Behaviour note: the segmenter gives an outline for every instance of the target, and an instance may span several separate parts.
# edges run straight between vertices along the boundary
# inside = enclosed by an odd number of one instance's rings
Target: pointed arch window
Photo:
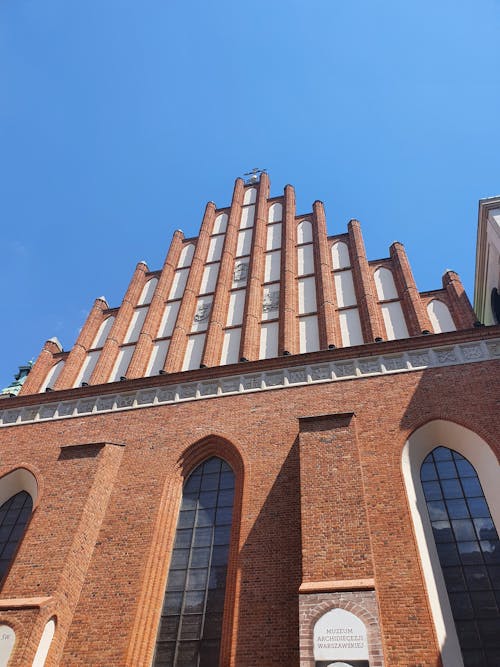
[[[4,579],[15,552],[24,534],[28,522],[31,516],[33,508],[33,500],[30,494],[25,491],[20,491],[11,497],[1,505],[0,510],[0,582]]]
[[[497,532],[476,471],[467,459],[454,450],[441,446],[434,449],[425,459],[421,467],[420,476],[430,521],[457,632],[465,667],[500,664],[500,544]]]
[[[219,664],[219,658],[226,580],[234,495],[234,474],[230,466],[220,458],[211,457],[198,466],[185,482],[161,618],[153,667],[214,667]]]

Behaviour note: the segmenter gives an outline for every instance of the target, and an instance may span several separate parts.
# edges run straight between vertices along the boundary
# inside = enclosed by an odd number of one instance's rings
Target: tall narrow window
[[[234,492],[234,473],[227,463],[213,456],[198,466],[184,484],[182,503],[176,533],[157,641],[154,667],[216,667],[219,663],[220,644]]]
[[[25,491],[21,491],[8,499],[0,508],[0,582],[4,578],[16,549],[24,534],[27,524],[32,512],[33,502],[31,495]]]
[[[437,447],[425,459],[421,468],[421,479],[426,503],[454,619],[465,667],[476,667],[500,664],[500,543],[476,470],[463,456],[446,447]]]

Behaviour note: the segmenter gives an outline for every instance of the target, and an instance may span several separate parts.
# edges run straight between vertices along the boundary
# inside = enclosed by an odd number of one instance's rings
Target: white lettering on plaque
[[[314,626],[314,657],[315,661],[337,660],[342,661],[349,660],[368,660],[368,652],[367,633],[365,625],[357,616],[343,609],[334,609],[321,616]]]
[[[10,627],[6,625],[0,625],[0,667],[6,667],[7,665],[13,649],[15,641],[15,634],[14,630]]]

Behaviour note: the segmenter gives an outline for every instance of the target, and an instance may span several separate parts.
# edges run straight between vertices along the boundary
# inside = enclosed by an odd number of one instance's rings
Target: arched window
[[[0,506],[0,582],[4,578],[19,543],[24,534],[27,524],[32,513],[33,505],[33,500],[31,496],[28,492],[23,490],[12,496]]]
[[[206,460],[195,469],[184,484],[182,502],[177,527],[156,647],[153,667],[179,667],[184,666],[213,667],[219,664],[220,645],[234,492],[234,473],[228,464],[219,458],[213,457]]]
[[[465,667],[500,664],[500,543],[483,490],[474,467],[460,453],[440,445],[427,455],[421,467],[420,476],[430,521],[454,620]]]

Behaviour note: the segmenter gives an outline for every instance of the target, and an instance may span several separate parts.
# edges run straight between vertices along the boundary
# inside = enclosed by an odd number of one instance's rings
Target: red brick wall
[[[432,418],[449,419],[471,428],[494,447],[500,424],[496,402],[499,393],[498,362],[487,362],[386,376],[374,377],[42,423],[0,429],[1,475],[26,463],[42,483],[39,503],[0,595],[0,622],[13,623],[18,634],[12,666],[29,664],[46,621],[55,613],[59,624],[47,665],[148,665],[152,654],[183,478],[204,456],[214,452],[230,461],[237,474],[236,518],[229,574],[222,664],[246,667],[257,665],[299,665],[299,587],[304,581],[373,578],[379,609],[385,665],[440,665],[440,661],[401,473],[401,451],[410,432]],[[1,603],[14,598],[49,598],[40,607],[20,610]],[[337,417],[299,422],[299,417],[352,412],[356,417]]]

